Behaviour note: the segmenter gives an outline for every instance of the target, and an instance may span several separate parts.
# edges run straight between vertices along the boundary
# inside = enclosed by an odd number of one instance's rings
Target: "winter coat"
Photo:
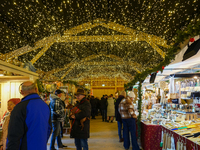
[[[108,102],[107,111],[107,116],[115,116],[115,112],[114,99],[111,97],[109,97],[107,101]]]
[[[51,111],[51,118],[52,122],[60,121],[60,122],[64,121],[64,117],[65,115],[63,102],[57,95],[53,94],[51,94],[50,97],[50,104],[49,104]]]
[[[81,111],[80,113],[76,113],[75,115],[75,119],[76,120],[72,119],[72,127],[70,135],[70,138],[74,138],[85,139],[89,138],[90,130],[90,120],[88,119],[84,122],[84,126],[83,130],[81,130],[80,121],[82,119],[86,117],[90,118],[91,112],[91,106],[89,101],[84,97],[76,107],[78,107]]]
[[[136,116],[133,103],[130,97],[126,96],[128,97],[123,99],[122,100],[119,105],[119,112],[121,116],[122,119],[124,119],[137,118],[137,116]]]
[[[96,109],[97,105],[97,100],[93,98],[92,99],[91,97],[90,102],[92,109]]]
[[[108,106],[107,99],[103,97],[102,97],[100,102],[101,110],[107,110],[107,104]]]
[[[124,99],[124,96],[123,95],[119,95],[118,99],[116,100],[115,107],[115,113],[116,121],[122,122],[121,116],[118,109],[119,107],[119,105],[122,99]]]
[[[50,110],[47,104],[40,98],[38,94],[35,93],[33,94],[28,95],[22,99],[20,103],[17,104],[14,108],[11,113],[10,120],[8,128],[7,145],[6,145],[8,150],[47,150],[47,144],[49,137],[51,133],[51,125],[50,114]]]
[[[0,141],[0,145],[3,145],[3,150],[6,150],[6,143],[8,131],[8,127],[10,119],[10,112],[9,115],[5,116],[5,120],[3,125],[2,128],[2,139]]]

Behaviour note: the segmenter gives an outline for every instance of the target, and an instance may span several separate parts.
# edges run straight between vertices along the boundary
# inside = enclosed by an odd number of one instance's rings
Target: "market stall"
[[[20,67],[10,64],[0,60],[0,67],[2,71],[0,78],[0,114],[0,118],[2,118],[3,114],[6,112],[7,108],[7,101],[11,98],[21,98],[21,96],[19,92],[19,86],[22,82],[30,80],[30,81],[34,81],[38,78],[38,74],[34,72],[30,71]]]
[[[189,74],[173,74],[169,80],[161,81],[156,85],[149,85],[148,88],[144,88],[143,94],[142,107],[141,139],[142,146],[145,150],[158,149],[166,149],[167,147],[171,148],[174,143],[175,147],[184,146],[188,150],[192,150],[199,147],[200,141],[199,135],[200,135],[199,129],[200,125],[199,114],[199,100],[200,94],[199,81],[200,73],[191,73]],[[156,102],[159,92],[156,92],[158,88],[160,90],[161,98],[160,103]],[[161,141],[165,144],[160,145]],[[174,142],[171,142],[172,136]]]

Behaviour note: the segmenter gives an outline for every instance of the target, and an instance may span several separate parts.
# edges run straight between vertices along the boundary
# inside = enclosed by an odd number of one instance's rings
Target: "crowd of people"
[[[99,97],[90,96],[90,95],[86,98],[90,101],[91,107],[91,119],[96,119],[95,117],[99,115],[102,115],[102,121],[108,122],[111,121],[111,124],[113,122],[115,114],[115,106],[116,98],[115,96],[114,98],[112,93],[109,97],[108,95],[103,95],[101,99],[97,98]]]
[[[98,113],[99,111],[102,116],[102,121],[105,122],[109,122],[113,123],[114,118],[116,119],[118,127],[119,142],[124,142],[124,149],[128,150],[130,146],[130,134],[131,136],[132,149],[134,150],[138,150],[140,149],[137,142],[136,133],[136,120],[137,118],[134,112],[134,109],[133,100],[135,96],[134,92],[130,91],[126,97],[126,91],[120,91],[119,93],[115,93],[115,97],[113,97],[113,94],[107,95],[103,95],[100,101],[97,96],[95,99],[94,96],[88,96],[88,100],[90,101],[92,108],[92,114],[91,112],[92,119],[96,119],[94,118],[100,113]],[[123,129],[123,133],[122,135],[122,131]]]
[[[57,141],[58,148],[63,148],[68,147],[63,144],[61,139],[63,136],[63,123],[66,116],[66,108],[70,109],[70,112],[68,116],[70,124],[70,138],[74,138],[74,142],[77,150],[88,150],[88,139],[90,136],[90,119],[96,119],[96,116],[101,115],[103,122],[108,122],[113,123],[115,117],[118,127],[119,142],[124,142],[124,148],[127,150],[130,146],[130,140],[129,133],[131,136],[132,149],[139,150],[139,147],[137,143],[136,132],[136,116],[134,112],[133,98],[135,97],[134,92],[130,91],[126,97],[126,91],[122,91],[114,95],[103,95],[100,100],[98,97],[90,96],[86,96],[84,89],[78,89],[75,94],[76,100],[76,104],[71,107],[64,102],[66,97],[62,98],[64,92],[59,89],[49,95],[50,103],[47,105],[40,97],[37,93],[37,89],[35,83],[28,81],[21,84],[20,93],[24,96],[21,100],[17,98],[10,99],[8,102],[8,109],[9,113],[4,118],[4,123],[2,128],[3,132],[3,135],[0,141],[1,148],[0,150],[10,150],[14,149],[29,150],[33,150],[38,149],[43,150],[47,150],[47,143],[50,136],[52,134],[50,141],[50,150],[55,150],[55,141]]]

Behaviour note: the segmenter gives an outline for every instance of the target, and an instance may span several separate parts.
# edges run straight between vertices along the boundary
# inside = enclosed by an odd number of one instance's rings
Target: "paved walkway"
[[[88,139],[89,147],[90,150],[124,150],[123,145],[124,144],[119,142],[119,141],[117,129],[117,122],[110,123],[104,122],[102,122],[101,117],[101,116],[97,116],[97,119],[93,120],[93,118],[90,123],[90,138]],[[69,146],[66,148],[64,149],[76,150],[76,148],[74,144],[74,139],[69,138],[69,134],[64,134],[64,138],[62,138],[62,140],[63,144]],[[50,141],[49,139],[48,146],[48,150],[49,150]],[[60,148],[59,150],[65,150],[61,148]],[[56,145],[55,147],[57,147]]]

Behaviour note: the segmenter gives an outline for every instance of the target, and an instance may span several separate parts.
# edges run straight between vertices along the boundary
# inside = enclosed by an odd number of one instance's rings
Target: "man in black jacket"
[[[95,96],[91,96],[90,102],[91,106],[91,113],[92,119],[97,119],[95,117],[96,113],[97,101],[94,97]]]
[[[107,123],[107,104],[108,106],[106,95],[102,95],[104,96],[102,97],[100,102],[102,114],[102,121],[106,121]]]
[[[87,121],[84,121],[84,126],[83,130],[80,121],[81,120],[86,117],[87,118],[90,118],[91,112],[91,107],[90,102],[86,99],[85,94],[83,89],[78,89],[76,95],[75,93],[78,102],[80,102],[75,106],[81,111],[80,113],[76,113],[71,115],[70,119],[72,119],[72,127],[70,135],[71,138],[75,138],[75,143],[77,150],[82,150],[83,147],[83,150],[88,150],[88,142],[90,127],[90,120],[88,119],[85,120]]]

